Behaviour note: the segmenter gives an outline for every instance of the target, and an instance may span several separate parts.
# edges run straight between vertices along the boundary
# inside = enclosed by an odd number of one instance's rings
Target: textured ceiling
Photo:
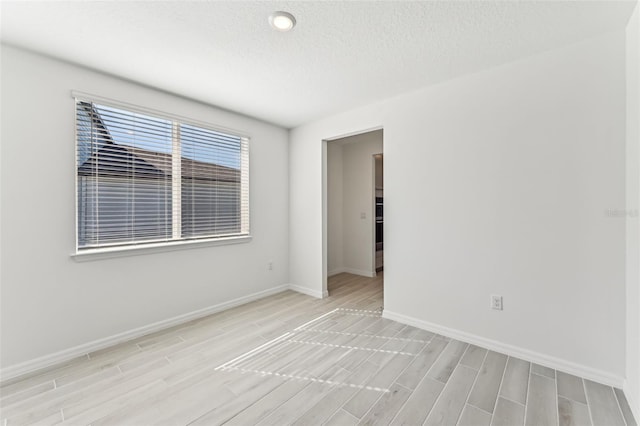
[[[322,1],[292,2],[189,1],[127,2],[120,1],[26,2],[1,1],[1,37],[4,43],[23,47],[288,127],[293,127],[324,116],[584,39],[602,33],[624,28],[634,6],[635,1],[418,1],[334,2]],[[291,33],[276,32],[268,26],[268,15],[275,10],[287,10],[297,17],[297,25]]]

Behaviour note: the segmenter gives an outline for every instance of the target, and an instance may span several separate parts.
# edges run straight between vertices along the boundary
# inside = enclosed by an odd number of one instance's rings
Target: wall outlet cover
[[[496,295],[492,295],[491,298],[491,303],[490,307],[495,310],[503,310],[503,301],[502,296]]]

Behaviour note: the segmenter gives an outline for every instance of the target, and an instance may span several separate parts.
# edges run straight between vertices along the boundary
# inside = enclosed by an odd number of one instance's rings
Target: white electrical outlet
[[[503,310],[503,300],[502,296],[496,295],[492,295],[491,298],[491,303],[490,307],[495,310]]]
[[[273,270],[273,261],[269,261],[268,264],[268,270],[271,271]]]

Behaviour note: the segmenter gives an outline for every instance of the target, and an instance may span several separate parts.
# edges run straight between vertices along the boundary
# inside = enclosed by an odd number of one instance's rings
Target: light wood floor
[[[321,301],[290,291],[91,354],[42,373],[2,386],[0,405],[5,425],[45,424],[98,425],[214,425],[223,423],[233,425],[399,424],[418,425],[635,425],[622,391],[382,318],[382,277],[373,280],[342,273],[330,279],[330,297]]]

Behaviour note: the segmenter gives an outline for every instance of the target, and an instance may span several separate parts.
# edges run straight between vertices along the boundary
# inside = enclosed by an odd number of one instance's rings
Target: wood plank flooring
[[[613,388],[382,318],[382,276],[372,279],[342,273],[329,279],[330,297],[320,300],[289,291],[81,357],[43,372],[1,385],[0,414],[4,425],[221,425],[356,425],[547,425],[636,426],[622,392]]]

